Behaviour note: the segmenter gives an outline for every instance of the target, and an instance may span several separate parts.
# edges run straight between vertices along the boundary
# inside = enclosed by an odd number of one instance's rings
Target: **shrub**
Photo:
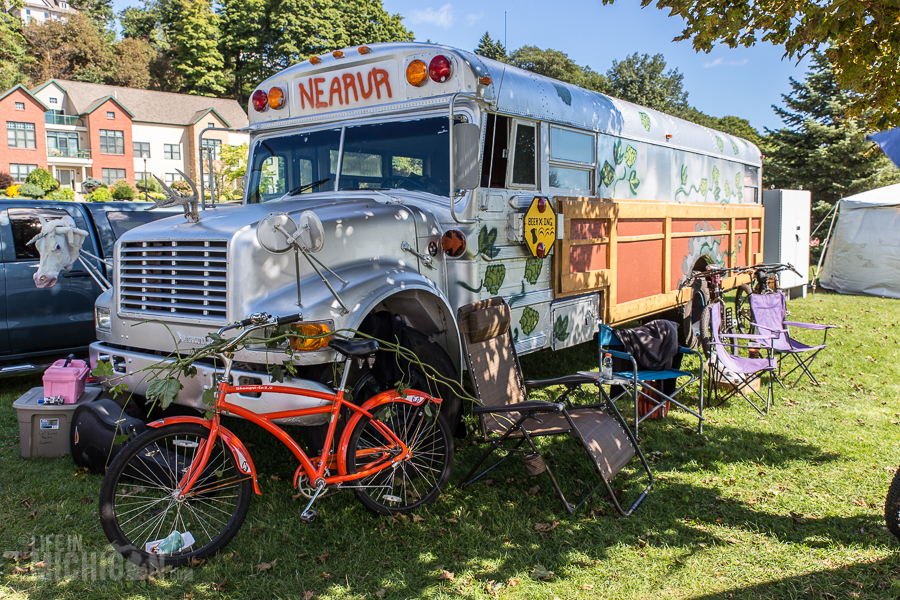
[[[105,188],[106,186],[103,182],[94,178],[88,178],[83,182],[82,186],[84,192],[88,193],[92,193],[97,189],[101,188]]]
[[[189,185],[186,181],[182,180],[177,180],[170,185],[171,188],[176,191],[185,194],[191,194],[191,189]]]
[[[49,193],[46,197],[48,200],[59,201],[70,201],[74,200],[75,196],[75,192],[70,188],[60,188]]]
[[[35,198],[43,198],[46,193],[43,187],[39,185],[31,183],[25,183],[19,187],[18,191],[19,195],[26,197]]]
[[[25,183],[38,186],[42,188],[43,192],[39,197],[43,197],[47,193],[60,187],[59,181],[54,178],[48,170],[41,168],[37,168],[28,174]]]
[[[108,188],[102,187],[96,188],[94,192],[90,194],[90,200],[93,202],[104,202],[112,200],[112,196]]]
[[[0,172],[0,189],[4,190],[15,183],[11,175],[7,172]]]
[[[168,197],[166,194],[158,192],[149,192],[148,196],[152,199],[159,200],[164,200]]]
[[[138,180],[136,183],[136,188],[141,191],[147,190],[150,192],[154,192],[161,193],[163,190],[162,186],[159,183],[155,178],[149,177],[150,178]]]
[[[11,185],[7,187],[5,192],[8,197],[13,198],[18,196],[18,191],[20,186],[15,185]]]
[[[131,184],[124,180],[119,180],[114,183],[112,187],[112,197],[118,200],[133,200],[135,196],[135,189]]]

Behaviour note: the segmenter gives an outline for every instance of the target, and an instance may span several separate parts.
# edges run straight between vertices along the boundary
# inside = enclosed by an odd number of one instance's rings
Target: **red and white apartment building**
[[[180,179],[177,168],[197,180],[201,150],[200,134],[207,127],[242,129],[248,126],[248,117],[238,102],[231,100],[52,79],[31,90],[19,85],[0,94],[0,120],[6,124],[7,144],[0,143],[0,171],[8,171],[16,182],[22,182],[32,170],[41,167],[47,169],[65,186],[80,192],[82,182],[91,177],[109,184],[123,179],[133,183],[152,173],[169,183]],[[214,161],[219,159],[222,145],[238,145],[249,142],[249,134],[232,131],[208,131],[203,136],[202,147],[211,149]],[[205,162],[209,154],[202,152]]]

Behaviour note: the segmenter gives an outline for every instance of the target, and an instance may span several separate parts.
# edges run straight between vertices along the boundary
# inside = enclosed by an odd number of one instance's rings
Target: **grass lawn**
[[[460,480],[480,453],[469,440],[459,445],[450,486],[437,502],[406,518],[372,516],[348,491],[318,502],[321,519],[308,526],[298,520],[304,500],[292,498],[293,457],[273,440],[238,425],[234,428],[249,446],[261,475],[262,496],[254,498],[242,531],[220,555],[201,565],[148,578],[116,560],[96,518],[100,476],[79,473],[70,459],[21,459],[13,400],[41,380],[37,378],[0,379],[0,550],[35,554],[0,562],[0,597],[5,598],[383,598],[507,598],[512,599],[639,598],[900,598],[900,543],[883,528],[883,501],[900,453],[897,359],[900,346],[900,301],[822,293],[789,303],[793,320],[839,324],[815,369],[824,385],[776,391],[774,408],[765,420],[742,400],[709,410],[702,437],[695,432],[696,421],[674,410],[667,419],[642,424],[643,451],[651,460],[657,484],[633,517],[619,519],[607,498],[597,494],[572,516],[564,512],[545,475],[528,480],[521,464],[512,460],[490,475],[493,480],[460,489]],[[546,377],[596,367],[596,349],[590,344],[562,353],[526,356],[522,362],[528,378]],[[571,441],[550,441],[552,458],[573,499],[589,490],[590,473]],[[626,499],[643,481],[635,470],[624,482]]]

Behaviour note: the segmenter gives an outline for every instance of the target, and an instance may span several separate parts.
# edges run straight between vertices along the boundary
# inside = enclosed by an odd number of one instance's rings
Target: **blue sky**
[[[789,77],[804,80],[807,60],[798,65],[792,59],[782,59],[783,49],[763,42],[751,48],[730,49],[721,45],[708,54],[696,53],[689,42],[671,42],[683,29],[683,21],[651,6],[641,10],[639,0],[618,0],[614,5],[604,6],[600,0],[567,0],[558,4],[552,1],[462,0],[382,0],[386,11],[404,16],[404,26],[413,31],[418,41],[428,40],[472,51],[486,30],[495,39],[504,41],[504,12],[506,16],[506,46],[511,51],[525,44],[562,51],[580,65],[605,73],[614,60],[621,60],[633,53],[663,54],[670,68],[677,68],[683,75],[689,102],[703,112],[718,117],[733,115],[745,118],[762,133],[763,127],[778,128],[783,125],[770,106],[782,103],[781,95],[790,92]],[[140,5],[139,0],[114,0],[116,13],[129,5]]]

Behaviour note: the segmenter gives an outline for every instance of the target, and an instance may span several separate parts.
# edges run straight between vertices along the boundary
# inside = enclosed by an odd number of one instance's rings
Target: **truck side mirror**
[[[243,176],[237,179],[238,186],[239,186],[241,190],[244,190],[246,185],[246,178],[247,177]]]
[[[453,131],[454,141],[454,186],[458,189],[473,189],[479,186],[478,173],[478,167],[480,143],[480,129],[478,125],[470,123],[456,123]]]

